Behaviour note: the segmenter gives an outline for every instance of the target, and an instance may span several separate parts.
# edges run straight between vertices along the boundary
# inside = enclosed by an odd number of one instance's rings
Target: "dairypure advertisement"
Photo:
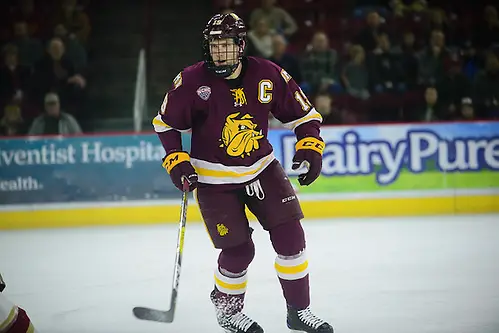
[[[408,190],[474,189],[499,188],[499,122],[494,122],[476,123],[403,124],[347,127],[348,126],[324,127],[321,134],[326,144],[323,159],[322,176],[309,187],[300,187],[300,193],[332,193]],[[295,140],[294,136],[286,131],[273,131],[270,136],[281,162],[289,176],[296,182],[297,172],[291,169]]]

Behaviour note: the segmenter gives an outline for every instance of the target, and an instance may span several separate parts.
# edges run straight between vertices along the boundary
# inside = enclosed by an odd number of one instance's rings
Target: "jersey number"
[[[312,106],[310,102],[301,89],[298,89],[294,94],[295,99],[299,102],[303,111],[308,112],[311,108]]]

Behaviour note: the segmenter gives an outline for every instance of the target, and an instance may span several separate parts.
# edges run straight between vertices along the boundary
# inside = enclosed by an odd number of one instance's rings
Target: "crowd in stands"
[[[499,118],[499,21],[497,7],[472,1],[401,0],[381,1],[357,1],[357,6],[349,7],[354,0],[283,0],[278,3],[274,0],[214,0],[214,11],[228,13],[233,12],[249,23],[247,54],[266,58],[278,64],[291,74],[322,114],[326,124],[346,124],[372,122],[460,121]]]
[[[212,0],[214,12],[237,13],[249,25],[247,54],[266,58],[285,68],[297,82],[323,116],[325,124],[348,124],[372,122],[460,121],[499,118],[499,20],[497,7],[485,0],[464,1],[426,0],[280,0]],[[75,134],[82,131],[78,123],[84,113],[88,78],[88,45],[92,25],[87,11],[89,0],[5,0],[0,2],[0,44],[2,59],[0,66],[0,136],[59,134]]]
[[[0,136],[14,136],[28,134],[38,135],[53,134],[74,134],[82,132],[77,119],[84,110],[87,81],[86,75],[87,67],[87,44],[91,29],[90,20],[84,9],[87,3],[75,0],[12,0],[0,2],[0,43],[2,58],[0,69]]]

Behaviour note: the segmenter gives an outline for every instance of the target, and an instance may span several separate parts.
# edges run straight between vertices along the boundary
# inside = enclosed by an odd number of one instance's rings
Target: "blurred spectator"
[[[18,47],[18,57],[20,65],[28,66],[32,66],[40,59],[43,54],[43,48],[41,42],[37,39],[30,37],[27,23],[24,21],[16,21],[13,26],[14,33],[14,37],[10,42]]]
[[[302,63],[303,80],[310,86],[310,92],[321,92],[330,90],[338,91],[340,84],[337,82],[338,76],[336,72],[336,68],[338,57],[336,50],[330,48],[328,36],[323,32],[318,32],[314,34],[310,47],[303,56]]]
[[[63,24],[69,31],[70,35],[73,34],[76,38],[82,45],[86,46],[87,42],[91,29],[90,21],[88,16],[83,9],[77,6],[77,0],[62,0],[61,6],[55,11],[55,15],[52,19],[52,25]]]
[[[87,65],[87,54],[85,48],[81,44],[74,34],[69,34],[67,28],[62,24],[57,24],[54,29],[54,37],[58,37],[64,42],[65,46],[65,52],[68,58],[73,64],[76,72],[83,72]]]
[[[402,80],[402,72],[403,70],[400,66],[399,58],[395,54],[391,52],[391,46],[389,38],[387,34],[381,34],[378,39],[378,47],[373,51],[368,60],[369,66],[369,74],[372,90],[378,93],[384,92],[405,91],[405,84]]]
[[[37,87],[37,91],[39,98],[44,95],[49,91],[57,91],[60,95],[65,105],[77,98],[86,85],[86,81],[83,76],[77,73],[74,65],[65,55],[65,50],[63,42],[60,38],[55,37],[50,40],[47,49],[47,54],[37,65],[35,69],[35,83]]]
[[[460,110],[459,114],[452,120],[460,120],[465,121],[474,120],[475,118],[474,109],[473,104],[471,98],[463,98],[460,105]]]
[[[288,37],[292,35],[296,32],[298,28],[296,23],[292,16],[286,11],[283,8],[275,6],[276,0],[262,0],[262,4],[260,8],[256,8],[251,14],[250,19],[250,27],[254,29],[258,23],[261,18],[265,18],[269,24],[270,28],[276,32],[281,33]]]
[[[341,111],[333,107],[333,100],[332,96],[328,93],[324,92],[325,93],[320,93],[315,97],[314,104],[316,110],[322,115],[323,119],[323,124],[327,125],[338,124],[342,124]]]
[[[28,29],[28,35],[32,36],[41,37],[43,36],[42,26],[43,21],[43,17],[41,12],[35,8],[34,0],[19,0],[16,5],[13,9],[9,16],[12,22],[17,22],[22,21],[27,23]]]
[[[473,80],[479,71],[480,67],[480,60],[477,54],[476,49],[472,44],[472,42],[468,40],[464,44],[461,50],[463,62],[463,66],[462,70],[469,80]]]
[[[445,63],[445,75],[437,83],[437,89],[439,93],[439,99],[445,114],[443,118],[449,120],[456,117],[456,114],[459,108],[460,103],[463,98],[471,96],[471,84],[467,77],[461,72],[462,65],[461,61],[457,54],[453,54]]]
[[[402,52],[409,52],[415,54],[416,50],[415,37],[414,33],[411,31],[405,31],[403,34],[402,43],[400,47]]]
[[[80,126],[73,116],[65,112],[61,111],[59,96],[54,93],[48,93],[45,97],[45,113],[35,119],[28,133],[30,135],[69,135],[82,133]]]
[[[440,8],[434,8],[429,11],[429,20],[425,35],[427,41],[430,38],[433,31],[441,31],[445,36],[447,45],[453,45],[454,41],[453,29],[452,28],[448,18],[444,10]]]
[[[351,96],[365,100],[369,98],[370,94],[368,89],[369,85],[369,78],[367,68],[365,61],[365,52],[361,45],[353,45],[350,52],[351,59],[345,67],[343,71],[342,77],[343,83],[346,89]]]
[[[415,44],[415,35],[410,31],[406,31],[403,35],[402,43],[395,51],[398,55],[400,57],[399,62],[402,69],[402,81],[404,82],[408,89],[413,89],[418,85],[419,65],[418,58],[416,53]]]
[[[28,67],[20,65],[18,61],[18,50],[16,46],[12,44],[7,44],[3,49],[2,56],[3,54],[3,62],[0,68],[0,105],[4,105],[7,103],[15,102],[20,104],[27,93],[28,93],[31,75],[31,69]]]
[[[9,104],[5,106],[3,116],[0,120],[0,134],[3,136],[10,136],[19,135],[23,133],[22,129],[24,121],[21,115],[21,110],[19,106],[15,104]]]
[[[499,21],[497,9],[493,6],[485,6],[483,14],[483,19],[476,27],[474,39],[474,44],[480,49],[486,49],[495,44],[499,46]]]
[[[255,56],[264,58],[268,59],[272,56],[273,50],[272,40],[273,32],[270,28],[266,18],[262,17],[256,22],[256,26],[248,32],[248,45],[247,54],[250,56]]]
[[[447,56],[448,52],[445,46],[445,36],[442,31],[434,30],[431,35],[429,46],[421,52],[419,60],[419,83],[422,85],[433,85],[444,76],[444,60]]]
[[[291,54],[287,52],[287,41],[283,36],[279,34],[275,34],[273,37],[273,56],[269,59],[288,72],[298,84],[302,84],[302,75],[300,66],[298,60]]]
[[[423,103],[409,111],[407,114],[411,121],[416,121],[431,122],[439,120],[441,115],[440,106],[438,102],[438,93],[435,87],[429,87],[425,90],[424,99],[424,103]]]
[[[379,35],[384,32],[385,32],[381,25],[381,18],[377,11],[370,11],[367,15],[366,19],[367,25],[360,33],[356,38],[356,42],[362,46],[366,52],[373,51],[377,47]]]
[[[492,114],[496,114],[499,107],[499,60],[497,55],[493,52],[487,52],[486,59],[485,69],[477,75],[474,85],[474,99],[478,118],[479,117],[491,117]]]

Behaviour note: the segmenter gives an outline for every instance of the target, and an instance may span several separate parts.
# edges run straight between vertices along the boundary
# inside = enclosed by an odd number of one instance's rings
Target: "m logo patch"
[[[229,233],[229,229],[223,224],[217,224],[216,227],[217,227],[217,231],[219,234],[219,235],[223,237],[224,236],[228,234]]]
[[[200,98],[206,101],[208,100],[211,94],[211,88],[207,86],[202,86],[197,89],[197,93]]]
[[[237,89],[232,89],[230,90],[234,99],[234,105],[235,107],[239,107],[247,104],[247,101],[243,88],[235,88]]]

